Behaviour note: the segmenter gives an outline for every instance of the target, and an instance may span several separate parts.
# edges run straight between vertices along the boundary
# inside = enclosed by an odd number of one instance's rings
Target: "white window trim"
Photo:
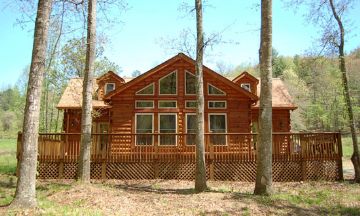
[[[224,115],[225,117],[225,134],[227,133],[228,124],[227,117],[227,113],[208,113],[208,129],[209,133],[213,133],[211,132],[210,123],[210,116],[213,115]],[[226,141],[225,145],[217,145],[220,146],[228,146],[228,137],[226,134],[225,137],[225,143]]]
[[[136,92],[136,95],[154,95],[155,89],[154,82],[153,82],[148,85],[144,87]],[[152,85],[153,87],[153,93],[151,94],[143,94],[137,93],[147,88],[148,87]]]
[[[158,108],[161,109],[174,109],[178,108],[177,100],[158,100]],[[160,107],[160,102],[175,102],[175,107]]]
[[[227,101],[225,100],[209,100],[208,103],[208,109],[227,109]],[[210,103],[212,102],[224,102],[225,103],[225,107],[210,107]]]
[[[176,69],[175,71],[171,72],[165,76],[161,77],[158,81],[158,94],[161,95],[177,95],[178,91],[178,74]],[[176,90],[175,94],[162,94],[160,93],[161,89],[160,91],[161,87],[160,84],[161,80],[167,77],[173,73],[175,73],[176,77]]]
[[[175,133],[178,133],[178,126],[177,128],[178,122],[178,117],[177,113],[158,113],[158,129],[159,133],[161,133],[160,122],[160,116],[165,115],[175,115]],[[161,147],[176,147],[178,144],[178,135],[175,135],[175,145],[161,145],[160,142],[160,136],[162,135],[158,135],[158,146]],[[171,135],[170,133],[169,135]]]
[[[104,91],[105,95],[106,95],[111,92],[115,90],[116,86],[115,83],[111,82],[112,83],[105,83],[105,87]],[[112,91],[108,92],[107,91],[107,85],[109,85],[110,84],[114,86],[114,87]]]
[[[154,107],[154,101],[152,100],[135,100],[135,108],[138,109],[149,109],[147,108],[153,109]],[[137,102],[152,102],[152,107],[139,107],[137,106]]]
[[[209,83],[208,82],[207,91],[208,95],[215,96],[226,96],[226,92],[219,88]],[[222,92],[224,93],[222,94],[210,94],[210,88],[208,87],[212,86],[212,87],[217,89]]]
[[[250,83],[241,83],[241,85],[239,85],[246,90],[247,90],[247,89],[246,89],[242,86],[248,86],[248,88],[249,90],[248,91],[252,92],[251,91],[251,87]]]
[[[187,89],[186,84],[186,73],[188,73],[195,77],[195,83],[196,81],[196,75],[186,70],[185,69],[185,74],[184,78],[185,82],[184,81],[185,88],[185,92],[184,90],[186,96],[187,95],[196,95],[196,93],[192,94],[187,93],[186,90]]]
[[[188,116],[193,115],[191,116],[196,116],[196,113],[186,113],[185,116],[185,133],[188,134],[187,129]],[[186,139],[185,137],[184,142],[186,146],[194,146],[196,145],[191,145],[187,144]]]
[[[136,134],[137,129],[137,116],[142,115],[151,115],[152,117],[152,134],[151,132],[152,138],[152,144],[150,145],[144,145],[147,146],[154,146],[154,134],[153,136],[154,132],[154,113],[135,113],[135,124],[134,122],[135,128],[134,127],[135,133]],[[137,135],[135,135],[134,142],[135,140],[135,146],[145,146],[143,145],[137,145],[137,139],[136,141]]]
[[[195,100],[185,100],[185,108],[188,109],[196,109],[196,107],[189,107],[187,106],[187,102],[196,102],[197,104],[197,101]]]

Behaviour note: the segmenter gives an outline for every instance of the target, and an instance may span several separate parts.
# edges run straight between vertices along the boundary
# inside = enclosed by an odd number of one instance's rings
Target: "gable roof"
[[[112,71],[107,71],[109,72],[105,73],[101,76],[96,79],[98,82],[103,80],[110,76],[114,78],[120,82],[121,83],[125,83],[125,80],[114,72]]]
[[[69,109],[67,108],[74,109],[80,109],[82,106],[82,98],[83,82],[83,78],[74,78],[70,79],[68,84],[64,92],[61,97],[59,102],[57,106],[58,109]],[[92,103],[94,108],[109,108],[112,106],[106,105],[104,101],[100,100],[93,100]],[[96,84],[96,79],[93,79],[93,92],[95,92],[98,87],[97,82]]]
[[[272,78],[272,107],[276,109],[288,109],[293,110],[297,109],[297,107],[293,102],[291,97],[283,81],[279,78]],[[259,101],[257,101],[257,103],[251,108],[254,109],[259,109]],[[260,95],[261,84],[257,86],[257,90]],[[261,80],[260,79],[260,84],[261,82]]]
[[[246,71],[243,72],[239,75],[233,79],[232,80],[233,82],[237,82],[243,78],[246,77],[252,80],[257,83],[259,83],[259,80],[255,77],[250,74]]]
[[[105,99],[108,99],[121,92],[133,85],[142,81],[148,77],[152,76],[154,74],[160,70],[166,67],[179,60],[183,60],[195,66],[195,60],[182,53],[179,53],[179,54],[167,60],[161,64],[153,68],[141,75],[135,78],[129,82],[123,85],[116,90],[112,92],[105,96]],[[257,101],[258,97],[250,92],[242,88],[231,81],[203,65],[204,71],[205,73],[205,71],[211,76],[221,81],[226,83],[227,85],[240,92],[252,99],[253,101]]]

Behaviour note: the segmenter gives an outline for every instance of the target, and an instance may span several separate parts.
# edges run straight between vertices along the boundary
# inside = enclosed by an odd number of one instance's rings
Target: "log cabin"
[[[161,64],[133,79],[123,78],[111,71],[93,80],[94,91],[93,108],[93,131],[97,133],[190,133],[194,132],[196,105],[195,61],[184,54],[180,53]],[[243,133],[256,132],[258,128],[260,81],[249,73],[244,72],[233,79],[229,79],[204,66],[205,130],[208,133]],[[56,108],[64,110],[63,131],[69,133],[80,133],[81,122],[82,88],[82,78],[71,79]],[[296,108],[284,84],[281,79],[273,78],[273,132],[290,132],[291,128],[290,112]],[[154,140],[146,140],[147,135],[137,136],[136,145],[152,145]],[[175,139],[171,139],[164,135],[165,139],[160,139],[159,145],[176,145]],[[224,139],[222,145],[226,144]]]
[[[124,78],[111,71],[93,80],[93,110],[91,160],[91,177],[99,179],[194,179],[195,137],[196,105],[195,61],[184,54],[180,53],[135,78]],[[205,122],[205,142],[207,178],[215,180],[227,180],[254,181],[256,169],[256,151],[259,111],[260,80],[245,71],[235,78],[227,78],[205,66],[203,70],[204,74]],[[342,179],[341,138],[339,133],[291,133],[291,112],[297,108],[293,102],[282,80],[273,77],[272,84],[273,130],[273,181],[330,180]],[[38,165],[39,178],[75,178],[80,147],[82,92],[82,78],[73,78],[69,82],[56,108],[64,111],[63,126],[63,133],[45,133],[39,135]],[[21,132],[18,137],[18,160],[21,160]]]

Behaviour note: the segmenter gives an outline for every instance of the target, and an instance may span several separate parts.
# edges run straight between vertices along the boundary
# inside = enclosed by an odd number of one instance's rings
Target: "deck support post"
[[[158,179],[159,177],[159,163],[157,159],[155,159],[153,163],[154,171],[154,179]]]
[[[63,178],[64,174],[64,148],[65,150],[64,145],[64,140],[61,136],[60,145],[60,157],[58,173],[58,178],[61,179]],[[67,136],[66,134],[65,136]]]
[[[307,178],[307,171],[306,164],[306,160],[303,159],[305,158],[302,158],[300,164],[301,162],[301,175],[302,181],[305,181]]]
[[[215,180],[214,165],[214,147],[212,143],[210,142],[209,142],[210,148],[210,153],[209,168],[209,172],[210,180]],[[208,138],[207,141],[210,141],[209,140]]]
[[[101,175],[101,179],[106,179],[107,178],[106,175],[107,165],[106,160],[103,160],[102,162]]]

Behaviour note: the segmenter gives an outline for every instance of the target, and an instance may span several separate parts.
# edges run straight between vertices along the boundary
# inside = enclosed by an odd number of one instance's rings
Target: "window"
[[[208,94],[211,95],[225,95],[225,92],[218,88],[210,84],[208,84]]]
[[[152,83],[148,85],[136,92],[136,95],[153,95],[154,93],[154,83]]]
[[[187,71],[185,73],[185,94],[189,95],[194,94],[196,94],[196,79],[195,75],[194,75],[191,73]]]
[[[251,85],[248,83],[243,83],[242,82],[241,87],[248,91],[251,91]]]
[[[159,101],[158,103],[158,107],[161,108],[176,108],[177,106],[177,101]]]
[[[162,95],[176,95],[177,93],[177,75],[176,71],[173,72],[164,77],[159,80],[159,94]]]
[[[196,114],[194,113],[187,113],[186,116],[186,139],[185,144],[188,145],[195,145],[196,131],[196,123],[197,125],[196,118]]]
[[[211,109],[226,109],[226,101],[208,101],[208,108]]]
[[[209,114],[209,129],[210,133],[218,133],[214,135],[210,135],[210,142],[214,145],[226,145],[226,135],[218,134],[219,133],[226,133],[226,114]]]
[[[105,95],[109,93],[114,90],[115,90],[115,83],[106,83],[105,86]]]
[[[197,101],[193,100],[189,100],[185,101],[185,108],[189,108],[192,109],[197,107]]]
[[[159,132],[162,133],[169,133],[169,135],[165,134],[159,135],[159,145],[176,145],[176,135],[171,133],[176,133],[177,122],[176,121],[176,114],[159,114]]]
[[[135,108],[154,108],[154,102],[151,100],[136,100],[135,103]]]
[[[153,143],[153,135],[150,133],[153,133],[153,114],[138,114],[140,113],[136,114],[136,132],[137,134],[140,133],[139,135],[136,135],[136,145],[152,145]],[[146,134],[149,133],[149,135]]]

